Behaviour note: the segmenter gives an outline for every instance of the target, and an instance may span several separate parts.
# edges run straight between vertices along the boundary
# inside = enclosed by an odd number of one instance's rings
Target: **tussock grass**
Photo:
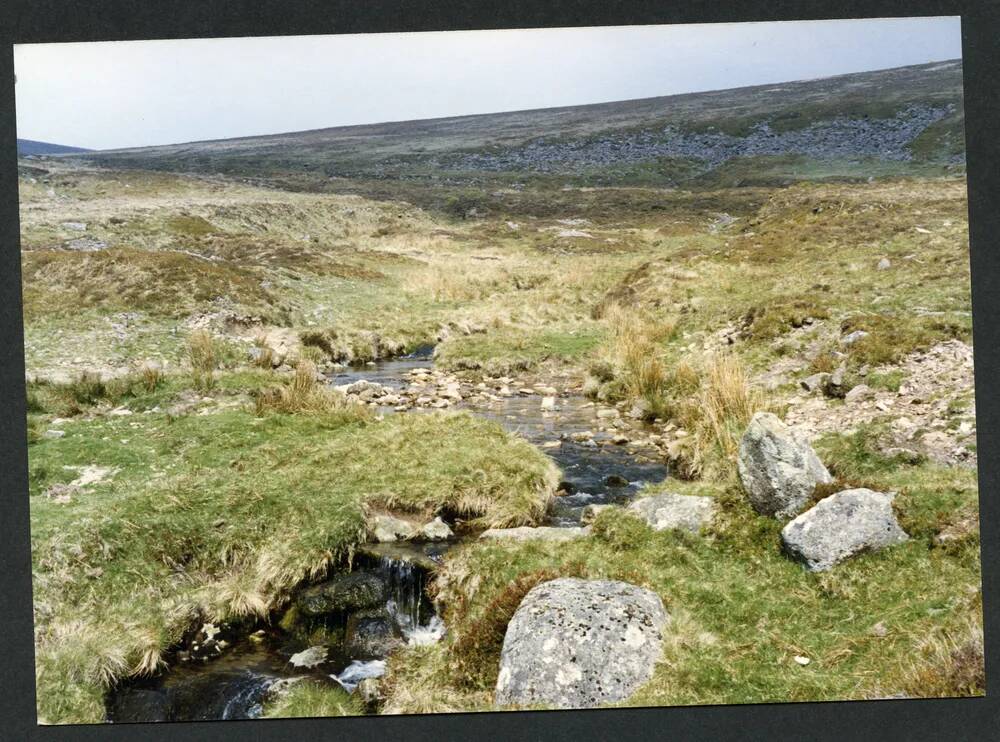
[[[364,709],[358,697],[347,693],[344,689],[331,683],[323,683],[309,679],[302,679],[281,690],[272,698],[264,703],[263,718],[338,717],[360,715],[364,713]]]
[[[149,672],[193,622],[269,615],[299,581],[317,578],[344,561],[366,532],[366,509],[387,504],[410,511],[455,513],[493,527],[534,523],[544,512],[559,477],[549,458],[489,422],[461,414],[398,415],[383,422],[324,409],[258,417],[238,408],[212,414],[171,417],[163,413],[142,416],[140,431],[130,426],[135,418],[96,418],[65,425],[66,437],[33,443],[31,497],[37,639],[39,713],[49,722],[96,721],[103,717],[102,694],[110,679]],[[42,495],[50,486],[76,476],[67,466],[95,464],[119,469],[115,476],[60,504]]]
[[[746,367],[739,357],[731,353],[720,353],[709,357],[696,366],[685,360],[679,361],[669,375],[669,397],[663,403],[666,413],[687,434],[676,440],[669,452],[677,475],[686,478],[704,477],[716,481],[725,480],[735,472],[735,461],[740,439],[755,412],[772,410],[772,404],[765,393],[751,383]]]
[[[217,342],[210,332],[206,330],[197,330],[190,333],[187,342],[187,351],[188,361],[192,370],[192,379],[196,389],[208,390],[214,386],[215,380],[214,374],[219,362],[219,350]]]
[[[255,412],[258,417],[271,413],[293,414],[298,413],[317,413],[340,416],[346,421],[361,421],[372,417],[367,408],[349,400],[343,395],[321,384],[318,380],[315,363],[301,358],[297,364],[295,370],[287,384],[263,388],[255,393]]]

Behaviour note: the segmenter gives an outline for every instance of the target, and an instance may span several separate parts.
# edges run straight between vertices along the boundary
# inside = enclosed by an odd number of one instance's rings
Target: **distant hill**
[[[81,153],[93,151],[83,148],[75,147],[39,141],[23,139],[17,139],[17,152],[19,156]]]
[[[542,179],[581,184],[733,185],[831,177],[851,178],[957,168],[964,165],[964,116],[961,60],[940,62],[811,80],[580,106],[365,125],[152,147],[102,151],[82,157],[106,166],[222,174],[307,189],[341,188],[337,181],[390,184],[416,181],[448,186],[522,182]]]

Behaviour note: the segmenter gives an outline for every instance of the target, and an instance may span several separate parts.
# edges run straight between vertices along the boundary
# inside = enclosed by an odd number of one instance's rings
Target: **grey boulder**
[[[845,560],[863,552],[876,551],[907,540],[908,536],[899,526],[892,508],[892,495],[860,488],[845,490],[825,498],[812,508],[792,520],[782,529],[781,538],[784,551],[792,558],[803,563],[811,571],[824,571]]]
[[[741,440],[737,461],[739,476],[753,508],[760,514],[777,517],[791,517],[798,513],[808,500],[817,484],[831,482],[832,478],[809,444],[787,426],[775,414],[758,412],[752,419]]]
[[[528,592],[509,623],[503,644],[495,695],[496,705],[539,705],[557,708],[587,708],[626,699],[652,676],[655,664],[660,657],[663,629],[669,618],[660,598],[649,590],[625,582],[561,578],[538,585]]]
[[[656,531],[671,529],[683,530],[696,534],[711,521],[715,511],[715,503],[711,497],[671,494],[667,493],[638,499],[629,504],[629,510],[641,517]]]

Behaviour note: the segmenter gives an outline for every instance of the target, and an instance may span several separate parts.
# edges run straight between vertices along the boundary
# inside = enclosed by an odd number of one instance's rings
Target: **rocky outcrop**
[[[654,665],[660,656],[663,629],[669,618],[660,598],[653,592],[625,582],[560,578],[535,586],[523,599],[508,626],[503,645],[495,694],[496,705],[541,705],[558,708],[585,708],[626,699],[653,675]]]
[[[760,514],[778,517],[791,517],[798,513],[808,500],[817,484],[831,482],[832,478],[809,444],[797,435],[772,413],[756,413],[741,440],[737,460],[739,476],[753,508]]]
[[[359,571],[337,576],[330,580],[306,589],[298,596],[297,605],[303,615],[312,617],[345,611],[375,607],[384,603],[387,598],[387,586],[378,576],[370,572]]]
[[[908,537],[900,527],[893,512],[891,495],[860,488],[842,491],[823,499],[814,507],[798,516],[783,528],[781,535],[784,551],[795,560],[803,562],[809,571],[824,571],[849,558],[864,552],[875,551],[905,541]]]
[[[630,504],[628,509],[642,518],[656,531],[671,529],[682,530],[697,534],[703,527],[711,522],[715,511],[715,502],[711,497],[671,494],[664,494],[637,499]]]

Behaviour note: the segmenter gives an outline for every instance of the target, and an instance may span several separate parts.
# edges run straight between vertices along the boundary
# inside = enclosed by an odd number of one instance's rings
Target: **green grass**
[[[117,677],[155,670],[163,653],[198,616],[219,620],[267,614],[296,583],[338,564],[365,534],[365,509],[374,505],[423,513],[444,512],[497,526],[531,523],[541,515],[559,475],[548,459],[527,444],[511,438],[497,426],[462,414],[395,416],[383,422],[343,413],[254,417],[244,406],[211,414],[174,417],[165,413],[74,420],[63,425],[65,438],[39,440],[30,447],[32,528],[40,716],[50,722],[96,721],[103,717],[103,688]],[[45,496],[52,486],[72,482],[84,465],[118,470],[106,481],[73,492],[69,503]]]
[[[364,714],[364,710],[357,696],[349,694],[340,687],[309,680],[300,680],[280,692],[277,697],[265,703],[263,718],[339,717]]]
[[[486,373],[503,374],[531,369],[546,360],[573,361],[583,358],[597,347],[602,339],[600,329],[589,327],[582,327],[578,329],[532,328],[525,329],[508,326],[483,333],[456,337],[441,345],[436,355],[436,361],[445,368],[466,369],[483,369]]]
[[[661,596],[672,619],[654,677],[626,702],[635,706],[800,701],[871,698],[902,692],[918,695],[983,693],[982,686],[968,687],[968,673],[953,678],[952,655],[939,648],[965,645],[970,628],[980,620],[978,540],[967,541],[958,549],[931,548],[931,536],[941,525],[940,514],[976,507],[975,472],[927,465],[912,467],[873,455],[864,441],[834,439],[822,447],[840,477],[864,476],[874,484],[901,489],[898,506],[912,540],[884,552],[860,556],[825,574],[810,574],[780,553],[779,522],[753,514],[736,485],[667,484],[652,488],[715,495],[723,512],[709,535],[701,538],[677,532],[655,532],[624,511],[604,511],[594,524],[591,538],[560,544],[473,545],[450,553],[436,580],[436,596],[445,606],[449,637],[433,649],[405,650],[390,661],[388,706],[395,711],[485,710],[490,705],[501,641],[477,645],[481,672],[470,672],[463,662],[462,643],[499,609],[512,585],[538,574],[624,580],[650,588]],[[799,654],[812,660],[805,668],[793,661]]]

